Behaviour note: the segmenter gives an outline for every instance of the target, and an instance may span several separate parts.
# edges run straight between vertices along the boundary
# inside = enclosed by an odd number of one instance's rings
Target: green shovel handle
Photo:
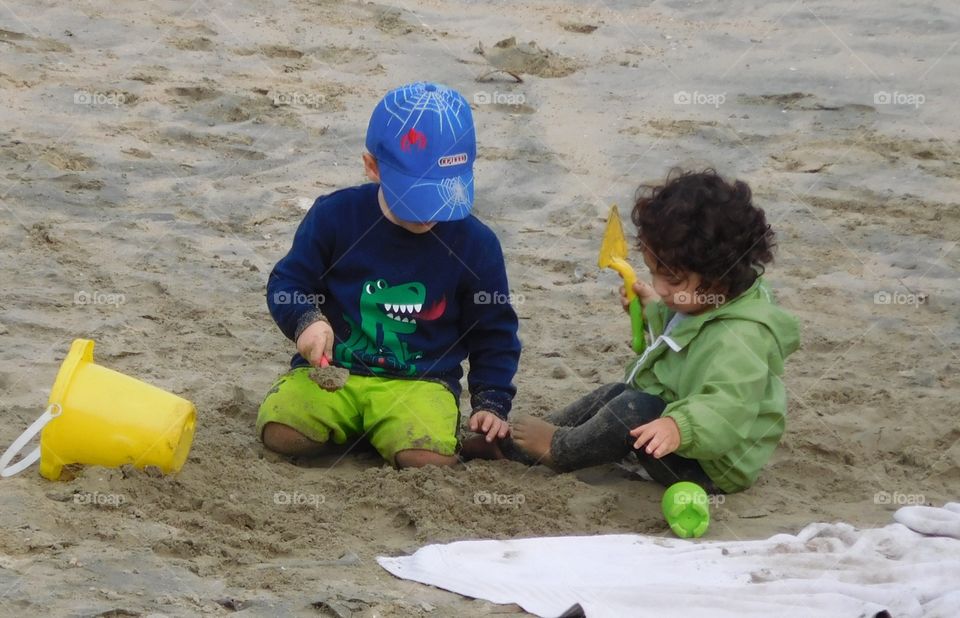
[[[634,297],[629,304],[629,313],[631,322],[632,340],[632,348],[636,354],[642,354],[646,346],[644,334],[644,322],[641,304],[638,297]]]

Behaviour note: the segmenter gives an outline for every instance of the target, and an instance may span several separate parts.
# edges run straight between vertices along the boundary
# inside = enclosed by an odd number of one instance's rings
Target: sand
[[[393,471],[360,447],[297,463],[262,451],[252,432],[258,403],[293,351],[264,308],[265,279],[316,195],[363,181],[360,159],[367,116],[380,93],[403,82],[429,77],[460,89],[474,104],[479,140],[477,212],[502,238],[524,345],[516,411],[542,414],[603,383],[619,379],[630,352],[614,274],[595,267],[608,205],[618,202],[624,217],[637,184],[662,177],[672,164],[707,165],[748,181],[779,234],[779,255],[768,276],[782,301],[803,323],[803,347],[788,361],[789,425],[782,446],[756,486],[717,505],[708,539],[759,538],[821,520],[881,526],[900,503],[956,500],[960,479],[958,278],[960,257],[957,7],[875,2],[867,12],[829,2],[522,2],[427,2],[391,5],[351,2],[240,2],[221,4],[20,1],[0,14],[0,337],[0,443],[9,444],[42,410],[60,362],[74,337],[93,338],[98,362],[194,400],[199,412],[196,442],[182,473],[168,479],[133,470],[81,469],[67,482],[46,482],[34,470],[0,482],[0,615],[114,615],[226,613],[363,616],[477,616],[514,611],[394,579],[374,564],[375,555],[409,553],[423,544],[459,539],[616,532],[669,535],[657,508],[661,489],[611,465],[566,475],[511,463],[481,462],[450,470]],[[485,53],[511,38],[534,63],[475,82],[494,67]]]
[[[330,392],[336,391],[344,387],[350,374],[348,370],[343,368],[331,365],[312,369],[309,374],[311,379],[319,385],[323,389]]]

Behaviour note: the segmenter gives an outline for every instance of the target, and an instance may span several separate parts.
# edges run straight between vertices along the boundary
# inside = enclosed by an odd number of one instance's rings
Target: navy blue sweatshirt
[[[511,305],[502,251],[497,236],[474,216],[458,221],[437,223],[430,232],[416,235],[387,220],[380,209],[377,184],[366,184],[319,197],[299,225],[290,252],[275,265],[267,283],[267,302],[271,315],[287,337],[294,341],[305,328],[322,316],[329,320],[335,335],[334,364],[348,368],[352,374],[440,380],[459,399],[463,360],[469,358],[468,383],[473,411],[488,410],[506,419],[516,389],[512,383],[519,361],[518,319]],[[297,353],[290,364],[295,367],[309,364]]]

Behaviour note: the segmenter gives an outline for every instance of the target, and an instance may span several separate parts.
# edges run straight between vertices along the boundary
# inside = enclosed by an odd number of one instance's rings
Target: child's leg
[[[266,447],[276,452],[287,455],[308,455],[318,453],[329,439],[342,445],[348,438],[362,434],[362,422],[352,394],[354,387],[350,379],[344,388],[335,392],[329,392],[322,389],[309,377],[310,367],[298,367],[280,377],[267,394],[259,410],[256,428],[258,435]]]
[[[601,408],[628,389],[625,383],[619,382],[602,386],[565,407],[548,415],[546,419],[552,426],[577,426],[592,418]],[[504,458],[530,465],[541,463],[542,456],[532,456],[516,445],[511,436],[499,441],[499,454]],[[483,436],[474,440],[484,442]],[[517,422],[524,423],[529,419],[523,419]],[[477,448],[477,452],[483,452]],[[473,455],[473,449],[469,454]]]
[[[666,405],[660,398],[631,388],[624,388],[618,395],[603,405],[586,421],[576,427],[558,427],[546,421],[529,417],[516,421],[513,427],[514,443],[529,456],[563,471],[568,471],[621,460],[632,451],[632,439],[628,432],[637,426],[658,418]]]
[[[717,487],[700,465],[697,460],[683,457],[676,454],[670,454],[658,459],[649,455],[643,450],[635,451],[639,462],[654,480],[665,487],[681,481],[688,481],[700,485],[709,494],[720,494],[724,492]]]
[[[265,447],[275,452],[289,456],[312,455],[319,454],[324,447],[323,443],[312,440],[292,427],[276,422],[266,422],[260,436]]]
[[[458,402],[446,387],[434,381],[364,377],[363,393],[360,398],[364,430],[372,444],[384,459],[400,467],[419,467],[427,465],[452,465],[460,462],[456,456],[459,415]]]
[[[604,385],[562,409],[549,414],[545,419],[555,426],[577,426],[591,418],[605,405],[624,392],[627,388],[627,384],[620,382]]]

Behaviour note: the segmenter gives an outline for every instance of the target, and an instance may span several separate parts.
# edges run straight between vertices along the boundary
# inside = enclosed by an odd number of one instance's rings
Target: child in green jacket
[[[704,172],[672,175],[663,186],[642,186],[632,214],[644,260],[652,275],[652,285],[638,280],[634,288],[643,306],[651,341],[645,353],[628,365],[625,382],[606,385],[543,420],[528,416],[512,423],[512,438],[500,446],[508,457],[547,464],[564,471],[621,460],[633,452],[652,479],[666,486],[681,480],[696,482],[712,493],[741,491],[751,486],[779,443],[785,424],[786,392],[781,378],[786,357],[799,346],[798,320],[777,306],[762,276],[765,265],[773,260],[774,234],[762,210],[752,205],[750,188],[740,180],[730,184],[710,169]]]

